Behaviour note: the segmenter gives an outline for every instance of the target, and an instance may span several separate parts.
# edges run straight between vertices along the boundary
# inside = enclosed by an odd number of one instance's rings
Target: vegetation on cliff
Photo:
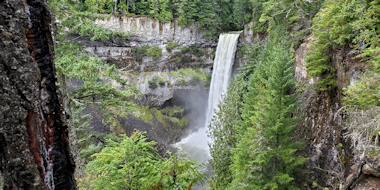
[[[117,1],[102,0],[68,1],[50,0],[59,22],[58,29],[59,34],[67,32],[90,36],[92,40],[113,41],[126,39],[129,34],[102,28],[94,24],[93,20],[97,18],[107,19],[106,13],[117,15],[146,15],[164,22],[172,21],[176,18],[179,25],[184,27],[196,22],[206,35],[215,36],[222,31],[241,30],[251,21],[251,29],[258,33],[268,33],[267,39],[259,41],[250,47],[246,46],[245,59],[247,63],[240,71],[221,105],[218,119],[214,119],[211,128],[214,144],[210,150],[213,158],[211,162],[214,172],[209,186],[214,189],[295,189],[300,186],[297,180],[306,158],[300,156],[304,146],[304,140],[295,132],[299,124],[295,113],[299,104],[293,73],[293,50],[310,33],[318,39],[312,44],[306,60],[308,75],[319,79],[315,88],[310,88],[321,94],[325,92],[336,93],[338,88],[337,69],[333,62],[335,52],[342,49],[346,52],[353,50],[357,59],[361,59],[365,64],[361,70],[361,80],[349,86],[344,93],[335,95],[343,98],[341,103],[346,106],[348,131],[341,138],[352,143],[353,153],[371,157],[379,155],[379,133],[378,116],[380,103],[379,56],[379,1],[332,0],[328,1],[263,0],[203,1],[195,0],[183,1],[155,0],[139,1],[135,0]],[[179,159],[175,154],[167,159],[160,157],[153,146],[154,142],[147,142],[144,136],[138,132],[129,138],[121,134],[125,133],[119,118],[126,117],[133,112],[145,122],[154,125],[154,121],[161,121],[166,129],[181,128],[189,122],[184,118],[175,116],[184,112],[180,109],[169,110],[136,106],[131,103],[132,98],[138,96],[135,87],[117,75],[117,68],[109,65],[83,50],[69,38],[57,35],[56,63],[58,71],[68,77],[81,80],[84,84],[71,92],[70,100],[78,107],[95,105],[103,110],[104,121],[116,135],[99,134],[88,132],[89,128],[83,127],[88,119],[85,115],[78,117],[76,123],[81,149],[81,156],[85,158],[86,172],[80,180],[83,187],[99,189],[113,187],[122,189],[147,188],[189,188],[203,177],[197,170],[193,162]],[[208,83],[209,77],[193,68],[170,72],[180,78],[178,85],[195,85],[201,83]],[[172,58],[178,63],[186,63],[192,61],[192,54],[199,57],[204,53],[202,49],[194,45],[172,53]],[[137,61],[141,61],[144,56],[159,57],[163,54],[161,48],[144,45],[133,47],[132,54]],[[166,85],[164,80],[155,77],[147,83],[151,89]],[[177,42],[170,42],[165,48],[170,51],[177,46]],[[106,81],[115,81],[122,87],[116,88]],[[306,186],[314,188],[319,184],[307,182]],[[74,108],[77,114],[83,113],[82,109]],[[193,75],[190,81],[183,78],[188,75]],[[93,179],[94,183],[89,184],[85,181]],[[138,153],[135,158],[131,152]],[[124,154],[112,154],[120,151]]]

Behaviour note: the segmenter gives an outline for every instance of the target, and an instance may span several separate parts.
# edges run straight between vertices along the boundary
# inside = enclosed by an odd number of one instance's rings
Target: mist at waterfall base
[[[214,61],[211,81],[208,99],[208,105],[206,113],[206,120],[203,126],[196,131],[174,145],[187,154],[190,158],[200,163],[206,163],[212,158],[210,153],[209,144],[213,143],[211,138],[208,135],[208,127],[213,117],[218,110],[218,105],[220,101],[223,94],[226,93],[231,75],[232,71],[237,43],[240,32],[235,32],[231,33],[225,33],[220,35],[219,38]]]

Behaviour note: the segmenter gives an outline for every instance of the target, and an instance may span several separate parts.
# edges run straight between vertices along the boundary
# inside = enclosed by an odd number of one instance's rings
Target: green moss
[[[114,108],[112,109],[108,110],[104,113],[103,117],[104,116],[103,120],[106,126],[108,126],[111,131],[115,134],[124,134],[125,132],[125,131],[122,126],[122,122],[121,124],[120,121],[119,117],[127,118],[127,113],[121,110]]]
[[[153,112],[156,119],[168,130],[170,130],[174,128],[181,128],[185,127],[188,123],[188,122],[187,118],[182,117],[182,118],[173,117],[163,114],[161,110],[157,110],[156,108],[151,108]]]
[[[172,107],[167,107],[160,110],[156,108],[150,108],[147,106],[145,107],[139,107],[138,110],[138,114],[135,115],[135,117],[140,119],[144,121],[146,123],[153,124],[156,122],[160,123],[166,129],[170,131],[173,129],[181,128],[185,127],[188,123],[188,119],[183,116],[183,113],[184,109],[180,107],[176,106]]]
[[[188,68],[184,69],[182,68],[178,71],[171,71],[171,74],[175,75],[175,76],[180,78],[176,84],[177,85],[186,85],[191,84],[189,85],[204,84],[209,84],[211,80],[211,75],[206,75],[202,73],[201,72],[199,69],[192,69]],[[192,76],[192,77],[189,82],[187,82],[182,78],[185,76]]]
[[[172,117],[171,116],[179,115],[181,118],[184,110],[184,109],[178,106],[173,106],[175,107],[168,107],[164,108],[161,110],[159,110],[163,113],[162,114]]]
[[[137,117],[141,119],[146,123],[152,123],[152,122],[154,118],[154,117],[151,112],[148,106],[144,107],[139,107],[138,110],[138,115]]]

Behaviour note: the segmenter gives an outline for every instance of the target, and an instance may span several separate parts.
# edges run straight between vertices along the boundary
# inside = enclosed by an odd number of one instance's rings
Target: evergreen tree
[[[233,7],[234,1],[230,0],[216,0],[216,6],[215,11],[216,9],[216,13],[220,19],[220,26],[221,30],[236,30],[236,26],[234,22],[233,11]]]
[[[233,6],[233,12],[234,20],[236,24],[239,29],[243,29],[245,24],[246,24],[251,20],[252,16],[252,5],[251,1],[247,0],[235,0]]]
[[[231,150],[235,148],[238,140],[236,128],[243,122],[240,108],[243,102],[243,96],[247,91],[248,84],[246,80],[255,68],[255,61],[262,46],[258,39],[256,39],[254,45],[247,48],[243,53],[247,54],[244,58],[245,60],[249,60],[250,64],[244,66],[239,73],[231,83],[226,96],[223,99],[219,105],[219,110],[216,115],[212,120],[210,127],[209,125],[210,132],[210,136],[213,140],[213,143],[210,149],[211,154],[213,158],[210,162],[210,164],[213,169],[213,175],[211,179],[210,186],[214,189],[225,189],[231,183],[233,174],[231,170],[232,158]]]
[[[246,83],[241,79],[237,79],[231,82],[231,86],[228,91],[227,95],[219,105],[219,111],[213,119],[210,126],[209,126],[211,133],[210,137],[213,139],[213,144],[210,148],[211,155],[213,159],[210,160],[210,164],[213,169],[213,174],[210,185],[214,189],[222,189],[227,186],[232,180],[232,173],[230,169],[230,166],[232,162],[231,157],[232,159],[230,150],[235,147],[236,141],[237,141],[234,129],[234,125],[238,125],[241,119],[239,110],[243,91]]]
[[[198,15],[199,17],[199,22],[198,20],[199,25],[199,29],[201,29],[202,30],[204,35],[211,36],[215,36],[215,38],[218,30],[219,32],[220,28],[220,19],[221,19],[217,14],[215,8],[216,4],[215,0],[211,0],[209,1],[204,1],[200,3],[200,10]]]
[[[169,158],[162,158],[153,146],[157,143],[153,141],[148,142],[146,137],[140,132],[135,132],[130,138],[124,135],[115,141],[109,139],[109,144],[99,153],[92,155],[95,159],[89,163],[87,167],[88,173],[87,179],[81,180],[79,184],[91,189],[191,189],[192,185],[203,181],[203,175],[196,166],[194,162],[190,161],[185,158],[179,159],[177,155],[173,155]],[[87,184],[87,180],[92,182]]]
[[[270,38],[267,42],[266,49],[262,53],[267,55],[259,57],[258,65],[250,79],[250,86],[249,91],[244,97],[244,103],[247,104],[243,109],[242,117],[245,122],[238,132],[240,140],[233,152],[233,163],[232,167],[234,175],[234,179],[232,185],[234,188],[247,189],[294,189],[294,180],[293,176],[298,166],[302,165],[308,159],[296,156],[296,151],[303,146],[302,142],[297,142],[293,137],[294,125],[298,119],[292,118],[292,114],[295,110],[297,105],[295,95],[290,93],[294,86],[294,80],[293,76],[294,70],[292,66],[293,60],[289,50],[288,40],[277,37],[281,32],[278,31],[271,34]]]

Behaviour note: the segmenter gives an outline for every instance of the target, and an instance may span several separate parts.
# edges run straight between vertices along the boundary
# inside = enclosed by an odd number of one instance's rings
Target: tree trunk
[[[73,176],[75,165],[70,154],[68,134],[68,127],[66,121],[66,115],[62,105],[62,98],[56,76],[54,61],[54,53],[50,22],[51,21],[49,9],[43,0],[16,0],[10,1],[0,0],[0,172],[3,176],[3,189],[75,189],[76,185]]]

